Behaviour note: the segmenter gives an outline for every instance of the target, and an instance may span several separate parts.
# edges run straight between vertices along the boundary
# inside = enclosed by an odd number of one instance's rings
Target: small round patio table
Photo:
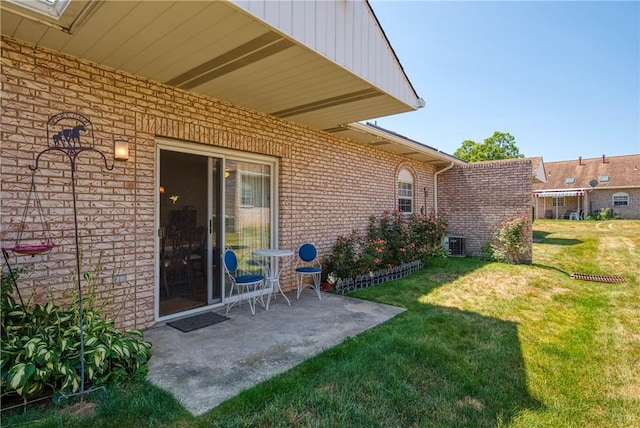
[[[252,251],[252,255],[262,257],[265,261],[263,267],[266,279],[271,289],[271,293],[269,293],[265,309],[268,310],[272,294],[275,298],[278,292],[281,294],[290,306],[290,301],[284,293],[281,287],[280,280],[280,275],[282,271],[291,261],[291,256],[294,254],[292,250],[284,249],[275,249],[260,249]],[[280,259],[284,259],[282,263],[279,263]]]

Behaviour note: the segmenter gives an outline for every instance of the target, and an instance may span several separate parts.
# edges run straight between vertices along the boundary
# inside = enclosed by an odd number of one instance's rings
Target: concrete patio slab
[[[234,306],[228,315],[230,319],[201,329],[186,333],[165,325],[150,329],[145,332],[145,339],[153,344],[148,379],[154,384],[170,392],[194,415],[202,414],[242,391],[291,368],[322,351],[383,322],[404,311],[400,308],[322,292],[322,300],[318,299],[313,290],[305,289],[298,301],[292,293],[287,295],[291,301],[291,307],[281,297],[272,301],[268,312],[258,305],[256,315],[252,316],[247,304]]]

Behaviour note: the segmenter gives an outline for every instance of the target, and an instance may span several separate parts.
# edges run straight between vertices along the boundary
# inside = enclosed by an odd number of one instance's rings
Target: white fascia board
[[[382,139],[385,139],[408,148],[409,149],[418,151],[432,156],[448,162],[453,162],[459,165],[466,165],[466,162],[454,156],[445,153],[433,148],[411,140],[406,139],[401,137],[378,129],[368,125],[356,122],[348,124],[346,126],[356,131],[373,135]]]

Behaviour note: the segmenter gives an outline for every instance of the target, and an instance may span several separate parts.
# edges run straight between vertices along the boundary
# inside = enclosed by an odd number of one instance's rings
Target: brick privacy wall
[[[13,246],[30,186],[30,166],[37,154],[46,147],[46,122],[51,115],[64,111],[73,111],[87,116],[93,122],[96,147],[111,157],[113,138],[126,138],[130,144],[130,161],[116,164],[114,171],[106,171],[102,159],[89,155],[79,157],[77,194],[83,268],[92,271],[94,293],[115,319],[119,327],[147,328],[155,324],[154,303],[156,276],[155,246],[155,168],[156,136],[272,156],[280,159],[279,192],[279,241],[281,247],[294,249],[306,241],[316,242],[321,257],[328,253],[338,235],[365,229],[371,216],[396,208],[396,181],[399,170],[404,167],[414,172],[415,210],[419,211],[423,206],[422,189],[429,191],[426,211],[433,209],[433,166],[419,163],[354,142],[214,99],[203,97],[47,50],[33,47],[2,37],[1,106],[1,237],[3,246]],[[69,166],[67,160],[52,155],[42,159],[36,180],[45,215],[51,227],[53,241],[60,246],[47,255],[11,257],[13,265],[25,269],[18,283],[23,297],[36,304],[52,299],[58,303],[69,302],[69,291],[74,289],[71,277],[75,267],[75,252]],[[290,289],[295,286],[293,271],[283,272],[283,287]],[[111,279],[114,274],[126,276],[126,280],[114,284]]]
[[[526,259],[529,264],[532,258],[531,250],[532,240],[531,218],[532,213],[531,173],[532,167],[529,159],[474,163],[462,166],[456,166],[438,176],[438,211],[449,220],[448,234],[466,237],[466,255],[478,257],[482,255],[482,247],[492,240],[492,235],[499,227],[501,222],[510,217],[526,216],[528,229],[527,240],[529,251]]]

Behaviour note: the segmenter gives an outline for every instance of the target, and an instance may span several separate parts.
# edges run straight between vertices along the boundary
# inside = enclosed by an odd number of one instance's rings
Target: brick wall
[[[606,208],[611,208],[616,215],[624,219],[640,219],[640,188],[616,189],[597,189],[597,188],[589,193],[590,201],[590,207],[591,211],[596,212]],[[617,193],[626,193],[629,197],[629,206],[613,206],[613,195]]]
[[[327,253],[338,235],[365,228],[369,217],[396,208],[396,176],[403,166],[415,172],[414,189],[428,189],[427,211],[433,208],[433,167],[253,111],[236,107],[223,101],[200,96],[50,51],[2,38],[1,149],[1,208],[2,246],[11,246],[18,230],[30,185],[29,165],[33,164],[36,154],[46,147],[46,122],[51,115],[64,111],[78,112],[90,118],[93,123],[97,149],[112,154],[112,139],[125,137],[130,143],[130,157],[127,163],[117,163],[113,171],[106,171],[101,159],[88,155],[78,161],[78,206],[84,270],[88,266],[94,269],[97,292],[110,307],[119,326],[145,328],[154,324],[155,266],[155,167],[156,137],[162,137],[278,157],[280,161],[279,192],[279,240],[282,247],[295,248],[304,241],[316,242],[322,255]],[[60,246],[48,255],[12,258],[12,262],[25,269],[19,283],[23,296],[34,302],[65,301],[65,291],[72,287],[71,275],[75,266],[69,163],[51,155],[41,161],[36,180],[45,215],[51,226],[53,240]],[[292,272],[285,272],[282,282],[286,289],[294,286]],[[126,276],[126,280],[112,285],[110,278],[113,273]],[[416,210],[421,209],[422,197],[415,197]]]
[[[527,228],[531,231],[532,204],[531,187],[531,161],[527,159],[473,163],[463,166],[457,166],[439,175],[438,182],[438,211],[446,216],[449,221],[449,233],[466,237],[466,255],[480,256],[484,245],[491,241],[493,233],[499,226],[502,221],[510,217],[516,218],[523,215],[527,217]],[[530,232],[527,239],[530,250],[532,236]],[[531,250],[526,258],[531,263]]]

